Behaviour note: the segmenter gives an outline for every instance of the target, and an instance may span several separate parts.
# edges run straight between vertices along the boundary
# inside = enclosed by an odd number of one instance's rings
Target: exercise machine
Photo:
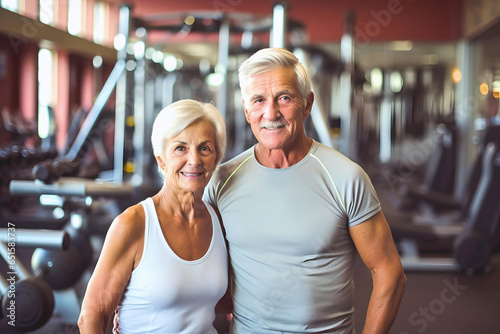
[[[481,174],[471,202],[464,214],[465,220],[460,223],[454,221],[449,224],[434,225],[410,224],[388,217],[393,235],[399,246],[401,253],[401,259],[405,270],[415,270],[460,271],[475,272],[487,270],[489,258],[493,252],[497,250],[500,230],[500,205],[500,193],[497,188],[500,183],[500,145],[490,142],[486,147],[483,156]],[[432,247],[432,252],[442,251],[452,254],[445,257],[421,257],[421,250]]]

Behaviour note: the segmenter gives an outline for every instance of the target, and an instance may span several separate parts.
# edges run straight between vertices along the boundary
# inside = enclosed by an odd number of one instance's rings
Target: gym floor
[[[478,334],[496,334],[500,332],[500,252],[491,257],[487,272],[482,274],[467,275],[466,273],[448,272],[426,272],[406,271],[407,284],[404,296],[396,319],[389,334]],[[371,275],[360,259],[357,260],[355,275],[355,328],[357,333],[361,333],[372,287]],[[371,176],[381,201],[383,210],[390,224],[395,211],[384,194],[388,191],[387,183],[380,179],[380,175],[372,172]],[[446,254],[435,254],[439,256]]]
[[[500,333],[500,253],[491,258],[491,268],[489,273],[477,275],[469,275],[458,273],[407,272],[407,286],[399,312],[390,334],[443,334],[447,333],[460,334],[491,334]],[[355,276],[355,324],[356,332],[361,333],[372,287],[370,273],[360,259],[357,260]]]

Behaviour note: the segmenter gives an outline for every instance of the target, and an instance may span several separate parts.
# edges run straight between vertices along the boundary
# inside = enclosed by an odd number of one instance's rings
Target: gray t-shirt
[[[234,316],[231,334],[247,333],[353,333],[353,269],[356,257],[356,250],[348,232],[348,227],[364,222],[380,210],[380,205],[374,189],[366,173],[356,164],[333,149],[314,141],[309,153],[298,163],[288,168],[280,169],[267,168],[258,163],[251,148],[220,167],[213,176],[205,194],[205,199],[220,209],[228,243],[232,268]]]

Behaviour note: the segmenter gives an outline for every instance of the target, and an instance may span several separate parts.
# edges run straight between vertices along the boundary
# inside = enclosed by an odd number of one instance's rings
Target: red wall
[[[462,15],[462,1],[454,0],[364,0],[351,1],[341,0],[289,0],[289,16],[294,19],[305,23],[311,42],[339,42],[344,30],[345,15],[348,10],[354,10],[357,16],[356,27],[361,39],[364,34],[371,41],[408,40],[417,41],[444,41],[457,40],[461,37]],[[165,13],[178,12],[224,11],[228,13],[253,13],[267,16],[272,14],[273,0],[214,0],[208,1],[202,0],[180,1],[148,0],[150,1],[132,0],[137,4],[133,10],[133,16],[144,17]]]
[[[16,54],[8,37],[4,35],[0,35],[0,93],[0,110],[5,107],[12,111],[19,108],[18,88],[19,76],[18,56]]]

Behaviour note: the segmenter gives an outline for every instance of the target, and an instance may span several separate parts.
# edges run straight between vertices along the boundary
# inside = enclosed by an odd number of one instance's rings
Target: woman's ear
[[[165,163],[162,158],[161,156],[155,156],[156,160],[160,170],[163,170],[165,167]]]

